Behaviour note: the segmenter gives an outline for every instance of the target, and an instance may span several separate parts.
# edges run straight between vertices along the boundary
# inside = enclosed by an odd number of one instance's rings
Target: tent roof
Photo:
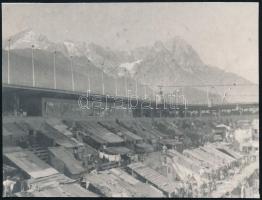
[[[119,132],[124,135],[129,139],[134,140],[142,140],[144,139],[139,136],[131,132],[123,127],[122,127],[115,122],[103,121],[101,122],[99,122],[103,125],[111,129],[114,129],[113,133],[114,131],[114,133]]]
[[[41,133],[42,133],[48,137],[53,139],[56,143],[64,147],[73,148],[78,146],[78,144],[62,133],[60,132],[56,129],[52,127],[48,124],[44,123],[41,128]]]
[[[174,183],[176,182],[170,182],[167,177],[164,176],[160,174],[156,171],[150,168],[139,162],[140,163],[133,163],[127,166],[131,169],[137,173],[141,176],[148,180],[148,181],[152,183],[159,188],[159,189],[168,193],[171,193],[175,191],[179,186]]]
[[[153,146],[149,144],[145,143],[139,143],[135,145],[135,146],[139,148],[139,149],[137,149],[135,150],[139,151],[141,150],[138,150],[141,149],[143,152],[153,152],[154,150]]]
[[[4,155],[6,157],[11,161],[17,166],[28,174],[33,178],[48,176],[58,173],[58,171],[51,167],[46,163],[40,159],[34,154],[32,152],[25,150],[21,149],[18,151],[13,151],[5,152]]]
[[[224,128],[229,130],[230,128],[230,127],[224,124],[223,124],[216,125],[216,128]]]
[[[85,130],[88,134],[88,135],[96,140],[101,143],[120,143],[125,141],[122,138],[115,134],[109,131],[100,125],[94,122],[86,122],[81,121],[80,124]]]
[[[107,147],[104,151],[107,153],[114,154],[112,155],[118,154],[122,155],[127,154],[132,152],[132,150],[125,147]]]
[[[21,197],[29,196],[38,197],[98,197],[98,195],[83,188],[80,185],[76,184],[63,184],[65,185],[60,185],[56,187],[54,187],[47,189],[39,191],[32,191],[22,192],[18,194],[17,195]]]
[[[70,152],[68,152],[65,148],[61,147],[49,147],[48,150],[58,159],[62,161],[70,172],[72,174],[80,174],[84,172],[85,172],[85,170],[82,166],[80,162],[74,158],[74,155]]]
[[[3,130],[5,135],[23,136],[25,136],[29,134],[20,127],[18,125],[15,121],[15,123],[11,123],[11,122],[9,123],[3,123]]]

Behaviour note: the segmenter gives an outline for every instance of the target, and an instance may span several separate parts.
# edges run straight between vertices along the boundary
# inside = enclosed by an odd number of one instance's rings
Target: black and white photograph
[[[82,197],[97,198],[101,197],[182,198],[260,198],[259,161],[259,2],[135,2],[36,3],[30,3],[2,3],[2,197]]]

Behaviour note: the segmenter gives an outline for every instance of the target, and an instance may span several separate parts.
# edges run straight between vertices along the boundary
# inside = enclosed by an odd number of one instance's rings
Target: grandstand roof
[[[61,89],[52,89],[51,87],[47,88],[43,87],[33,87],[28,85],[22,84],[8,84],[4,83],[3,82],[2,87],[3,92],[10,91],[12,91],[18,93],[24,93],[33,94],[31,93],[38,94],[44,96],[48,96],[61,95],[59,96],[64,95],[65,98],[74,98],[78,96],[80,95],[78,94],[86,95],[86,91],[80,92],[82,91],[76,91]],[[187,105],[187,109],[194,109],[198,108],[205,109],[228,108],[235,108],[237,104],[238,105],[242,107],[254,107],[254,106],[258,107],[258,102],[252,102],[248,103],[229,103],[225,104],[213,105],[210,107],[207,106],[207,104],[189,104]],[[185,106],[182,103],[181,105],[176,105],[183,110]],[[128,98],[124,97],[120,97],[124,99],[124,101],[128,101]],[[107,97],[102,95],[100,95],[105,99]],[[96,94],[92,94],[90,95],[94,95]],[[138,102],[141,103],[141,101]]]

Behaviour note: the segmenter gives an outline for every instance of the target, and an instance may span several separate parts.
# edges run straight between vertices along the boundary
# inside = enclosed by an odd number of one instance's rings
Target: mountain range
[[[156,41],[152,46],[140,47],[129,51],[117,51],[107,47],[103,47],[94,43],[76,42],[72,41],[56,42],[51,41],[45,36],[30,30],[25,30],[11,37],[10,43],[3,41],[2,62],[3,81],[7,80],[6,79],[7,51],[10,46],[10,64],[14,68],[13,73],[16,81],[20,84],[25,80],[30,82],[30,77],[19,78],[19,75],[25,76],[31,73],[26,73],[30,68],[32,61],[31,48],[34,44],[34,59],[39,77],[39,85],[47,87],[52,87],[51,81],[54,56],[54,51],[56,51],[56,61],[57,75],[61,76],[58,80],[60,89],[70,89],[70,63],[72,58],[77,90],[84,91],[87,89],[88,78],[91,86],[91,90],[100,93],[102,88],[102,75],[104,79],[105,92],[109,94],[115,94],[117,89],[118,95],[125,95],[127,89],[134,95],[137,85],[138,95],[141,97],[145,96],[145,90],[147,95],[153,95],[153,93],[158,93],[160,89],[166,94],[179,90],[185,96],[189,103],[207,103],[208,100],[214,103],[229,102],[233,102],[258,101],[258,86],[252,86],[251,82],[235,74],[226,72],[216,67],[205,64],[193,47],[180,37],[176,37],[167,41]]]

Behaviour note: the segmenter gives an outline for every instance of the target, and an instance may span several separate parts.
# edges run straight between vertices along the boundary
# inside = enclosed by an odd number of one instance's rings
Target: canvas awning
[[[34,154],[31,152],[26,150],[20,149],[19,151],[15,151],[11,152],[11,151],[3,153],[5,154],[3,155],[7,158],[22,170],[32,177],[32,178],[36,178],[48,176],[58,173],[59,172],[40,159]]]
[[[34,190],[36,191],[29,190],[25,192],[16,193],[16,196],[21,197],[98,197],[98,195],[83,188],[80,185],[76,184],[63,184],[65,185],[60,185],[56,187],[52,187],[44,190],[38,191]]]
[[[156,171],[150,168],[139,162],[140,163],[133,163],[127,166],[129,168],[139,175],[145,179],[160,190],[168,194],[170,194],[174,192],[178,189],[180,188],[180,186],[179,184],[175,184],[175,182],[171,182],[168,178],[160,174]]]
[[[135,145],[136,147],[136,151],[138,152],[145,153],[149,153],[154,151],[154,149],[152,145],[145,143],[140,143]]]
[[[132,151],[132,150],[125,147],[107,147],[105,150],[104,148],[104,152],[107,153],[114,155],[125,155],[133,152]]]
[[[125,141],[119,136],[109,131],[100,125],[96,123],[92,122],[89,122],[83,121],[78,123],[83,127],[85,132],[87,132],[88,135],[93,138],[93,137],[96,138],[97,141],[101,140],[101,143],[121,143]]]

